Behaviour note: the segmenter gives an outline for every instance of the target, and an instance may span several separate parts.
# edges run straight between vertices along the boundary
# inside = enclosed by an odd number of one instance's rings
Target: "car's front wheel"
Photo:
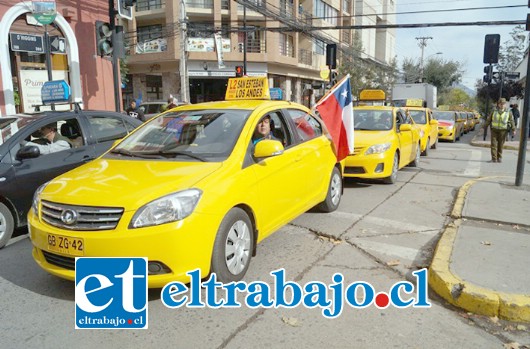
[[[428,152],[431,146],[430,145],[430,137],[429,139],[428,137],[427,142],[425,149],[421,154],[421,155],[426,156],[428,156]]]
[[[331,177],[326,197],[327,198],[316,207],[322,212],[332,212],[336,210],[339,206],[342,194],[342,184],[343,186],[341,171],[335,166],[332,171]]]
[[[0,248],[3,248],[7,243],[11,237],[13,233],[14,229],[14,219],[9,209],[4,204],[0,203]]]
[[[245,211],[240,208],[235,207],[228,212],[222,221],[218,230],[214,244],[211,265],[212,272],[216,273],[218,280],[225,283],[241,280],[248,270],[253,251],[254,243],[254,230],[250,219]]]
[[[392,171],[390,176],[383,179],[383,182],[386,184],[392,184],[396,183],[398,174],[399,166],[399,157],[397,153],[397,151],[394,155],[394,157],[392,167]]]
[[[416,150],[416,154],[414,159],[410,164],[411,167],[418,167],[420,162],[421,151],[421,147],[419,143],[418,144]]]

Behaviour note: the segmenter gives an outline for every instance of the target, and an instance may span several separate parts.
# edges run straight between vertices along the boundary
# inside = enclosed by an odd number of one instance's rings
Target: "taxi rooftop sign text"
[[[242,77],[240,78],[231,78],[229,79],[225,97],[225,100],[259,99],[270,99],[270,94],[268,86],[268,82],[266,77]]]

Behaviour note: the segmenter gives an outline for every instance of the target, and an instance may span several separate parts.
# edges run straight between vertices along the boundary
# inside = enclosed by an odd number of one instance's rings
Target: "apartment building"
[[[322,85],[325,80],[325,55],[327,43],[338,43],[338,65],[344,59],[352,59],[346,55],[354,37],[351,25],[395,23],[395,0],[257,0],[137,0],[133,21],[126,21],[126,40],[129,55],[127,61],[129,82],[122,91],[124,102],[134,98],[146,101],[165,100],[171,95],[181,99],[188,99],[193,103],[223,99],[228,78],[235,76],[235,66],[245,65],[248,76],[267,76],[271,87],[281,88],[284,99],[311,106],[323,92]],[[363,43],[363,58],[377,61],[382,64],[390,62],[394,55],[395,34],[393,29],[361,29],[360,33]],[[181,88],[188,84],[188,90]]]

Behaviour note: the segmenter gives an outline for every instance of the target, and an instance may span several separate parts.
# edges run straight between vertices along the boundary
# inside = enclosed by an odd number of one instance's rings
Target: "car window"
[[[285,148],[287,148],[293,144],[293,140],[289,131],[286,121],[283,116],[279,111],[275,111],[277,112],[272,112],[267,114],[271,117],[271,132],[274,137],[278,139],[282,143]]]
[[[390,130],[393,124],[392,117],[392,110],[365,109],[354,109],[354,129],[360,131],[377,131]]]
[[[426,124],[427,122],[426,114],[424,110],[410,110],[410,115],[416,124]]]
[[[125,137],[128,133],[127,128],[122,120],[118,118],[107,117],[101,116],[89,116],[88,118],[92,131],[96,138],[96,142],[99,143],[116,140]]]
[[[296,127],[295,129],[298,135],[302,141],[306,141],[320,136],[322,133],[322,126],[318,120],[313,116],[301,110],[295,109],[288,109],[289,116],[293,121]]]

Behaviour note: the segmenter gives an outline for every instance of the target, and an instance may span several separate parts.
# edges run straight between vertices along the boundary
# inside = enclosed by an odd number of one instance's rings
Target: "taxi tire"
[[[399,157],[397,153],[397,152],[394,154],[394,158],[392,167],[392,171],[391,175],[383,179],[383,183],[388,184],[395,184],[397,180],[397,176],[399,168]]]
[[[254,245],[255,241],[254,236],[254,229],[251,221],[248,215],[242,208],[234,207],[224,217],[219,227],[215,240],[212,254],[211,267],[212,273],[216,273],[218,281],[226,283],[240,281],[244,276],[248,270],[254,249]],[[226,251],[226,247],[233,235],[230,233],[237,223],[241,229],[245,227],[248,233],[249,242],[247,251],[248,257],[244,266],[237,274],[232,273],[227,266]],[[234,231],[234,233],[245,234],[245,231]],[[236,237],[242,237],[240,235]]]
[[[317,205],[317,209],[322,212],[326,213],[335,211],[339,207],[342,195],[343,187],[342,176],[340,170],[336,167],[334,167],[331,176],[326,197],[324,201]]]
[[[432,146],[431,144],[431,149],[437,149],[438,142],[438,138],[436,138],[435,142],[434,142]]]
[[[0,249],[4,247],[10,239],[13,233],[14,229],[14,220],[10,210],[2,203],[0,203]]]

